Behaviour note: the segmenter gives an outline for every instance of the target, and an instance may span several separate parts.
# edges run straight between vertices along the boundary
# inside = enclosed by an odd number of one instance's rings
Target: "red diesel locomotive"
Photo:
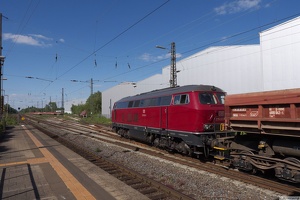
[[[224,134],[224,104],[225,92],[218,87],[207,85],[189,85],[186,86],[157,90],[121,99],[115,103],[112,112],[112,126],[113,130],[123,137],[136,139],[154,144],[154,146],[170,150],[175,150],[182,153],[190,155],[195,154],[202,154],[209,155],[209,150],[206,144],[208,140],[215,138],[217,134]]]
[[[150,143],[158,147],[176,151],[190,155],[204,154],[205,157],[211,156],[220,160],[229,160],[234,167],[247,171],[263,171],[273,171],[276,177],[291,182],[300,183],[300,89],[283,90],[231,95],[225,96],[225,92],[219,88],[207,85],[190,85],[180,87],[161,89],[121,99],[115,103],[112,113],[112,129],[123,137],[136,139]]]

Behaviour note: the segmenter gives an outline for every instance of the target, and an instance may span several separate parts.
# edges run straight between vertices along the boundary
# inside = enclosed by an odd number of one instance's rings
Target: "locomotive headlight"
[[[211,124],[205,124],[203,125],[204,131],[212,131],[214,128],[215,127]]]

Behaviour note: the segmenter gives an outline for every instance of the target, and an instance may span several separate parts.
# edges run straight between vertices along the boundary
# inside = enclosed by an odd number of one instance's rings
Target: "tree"
[[[18,113],[18,111],[10,106],[9,104],[5,104],[4,107],[5,110],[3,111],[9,113],[10,114],[14,114]]]
[[[97,114],[101,113],[102,109],[102,93],[98,91],[98,92],[95,93],[89,96],[89,98],[87,99],[85,104],[75,105],[72,104],[71,111],[73,114],[77,114],[79,115],[82,111],[86,110],[87,112],[88,113],[93,114]]]
[[[95,93],[91,95],[90,96],[87,100],[86,103],[88,112],[93,114],[97,114],[101,113],[102,109],[102,93],[98,91],[98,92]]]
[[[86,109],[86,105],[85,104],[81,104],[77,105],[72,104],[71,108],[71,112],[74,114],[75,114],[79,115],[82,111]]]
[[[46,105],[44,110],[47,112],[54,112],[58,109],[57,106],[56,102],[48,102],[50,103]]]

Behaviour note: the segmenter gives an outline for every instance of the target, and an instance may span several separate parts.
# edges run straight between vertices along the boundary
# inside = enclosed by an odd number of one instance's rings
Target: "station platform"
[[[107,173],[51,138],[30,126],[21,124],[14,127],[10,127],[2,135],[0,139],[0,199],[10,200],[38,199],[56,200],[65,199],[75,199],[90,200],[94,199],[105,200],[143,200],[148,198]]]

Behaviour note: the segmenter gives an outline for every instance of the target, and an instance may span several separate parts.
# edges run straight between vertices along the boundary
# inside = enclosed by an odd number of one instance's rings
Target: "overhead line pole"
[[[2,43],[2,13],[0,13],[0,95],[1,99],[0,106],[0,119],[2,119],[3,109],[3,104],[4,100],[3,102],[2,89],[2,67],[4,63],[4,58],[6,58],[2,56],[2,48],[3,50]]]
[[[170,87],[176,87],[177,85],[177,78],[176,61],[176,55],[175,42],[172,42],[171,45],[171,49],[170,54],[171,54],[170,71],[170,77],[169,84],[170,82]],[[156,48],[164,49],[168,49],[162,46],[156,45]]]
[[[90,84],[91,89],[91,95],[93,95],[93,81],[92,77],[90,82],[91,86]]]
[[[62,88],[62,114],[64,114],[64,88]]]
[[[176,55],[175,42],[172,42],[171,45],[171,56],[170,73],[170,87],[176,87],[177,85],[177,78],[176,61]]]

